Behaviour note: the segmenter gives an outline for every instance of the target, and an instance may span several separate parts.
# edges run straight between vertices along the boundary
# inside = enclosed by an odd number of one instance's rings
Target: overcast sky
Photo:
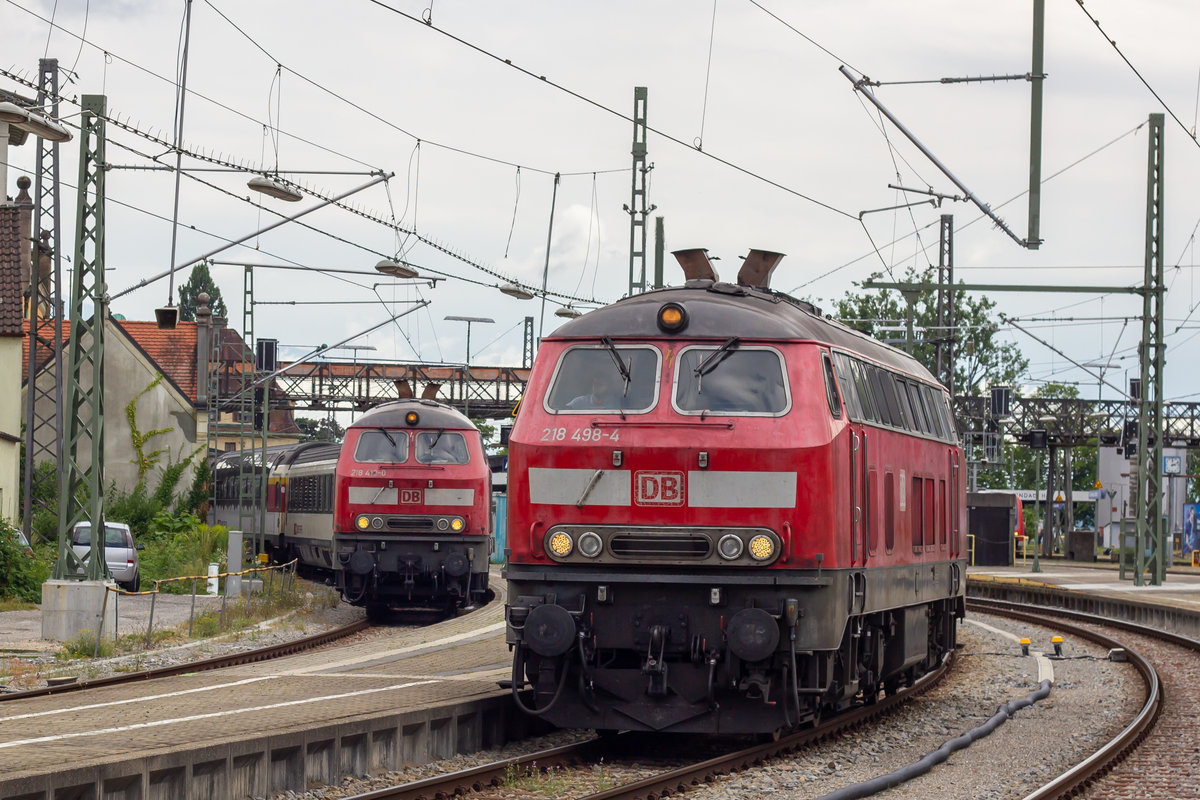
[[[1167,399],[1200,399],[1195,237],[1200,218],[1200,148],[1192,138],[1200,93],[1200,7],[1192,0],[1050,0],[1047,10],[1041,249],[1025,250],[966,202],[858,215],[922,198],[888,189],[889,184],[961,193],[853,88],[838,66],[886,83],[1030,72],[1032,2],[838,0],[677,2],[252,2],[194,0],[192,10],[184,128],[185,149],[283,174],[328,197],[363,184],[377,169],[396,176],[353,197],[353,204],[426,239],[403,235],[341,209],[327,208],[222,253],[216,259],[369,270],[381,257],[401,254],[425,273],[457,276],[430,289],[376,287],[371,276],[331,277],[292,271],[256,271],[257,301],[346,301],[345,305],[257,306],[256,334],[279,339],[290,358],[365,330],[423,296],[431,306],[353,342],[378,348],[367,357],[462,362],[465,328],[445,315],[494,317],[471,330],[472,363],[519,365],[523,317],[540,317],[541,303],[502,296],[490,271],[535,287],[542,283],[555,172],[562,173],[553,218],[548,289],[561,295],[609,303],[627,292],[628,266],[633,88],[648,86],[650,200],[665,219],[667,250],[706,246],[729,280],[749,247],[786,252],[773,283],[826,305],[870,274],[936,263],[939,214],[954,214],[956,276],[966,282],[1116,285],[1141,283],[1145,241],[1147,117],[1166,110]],[[172,139],[185,0],[0,0],[0,67],[34,80],[43,55],[72,71],[65,95],[106,94],[110,113],[167,142]],[[1023,240],[1027,234],[1030,83],[1020,82],[884,85],[876,97]],[[1131,295],[995,294],[1000,309],[1078,362],[1113,359],[1112,383],[1136,374],[1141,300]],[[112,294],[168,268],[174,180],[170,172],[113,169],[108,173],[107,260]],[[176,262],[185,262],[318,202],[247,201],[246,175],[196,171],[182,181]],[[1031,360],[1031,380],[1080,381],[1085,396],[1095,396],[1097,381],[1025,333],[1007,330]],[[110,125],[108,161],[119,167],[174,163],[167,148]],[[166,280],[116,299],[113,312],[144,320],[168,300]],[[78,142],[63,146],[64,252],[72,252]],[[214,266],[234,327],[241,325],[242,274],[238,267]],[[29,144],[10,150],[9,193],[36,156]],[[561,298],[550,297],[545,332],[555,328]],[[0,87],[30,95],[18,81],[0,75]],[[668,256],[667,283],[681,283],[682,273]],[[61,114],[72,122],[79,107],[66,102]],[[1131,69],[1088,16],[1096,17]],[[210,165],[185,156],[184,168]]]

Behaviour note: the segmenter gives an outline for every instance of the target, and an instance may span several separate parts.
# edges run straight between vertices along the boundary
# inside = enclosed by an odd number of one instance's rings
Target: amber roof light
[[[682,306],[676,303],[667,303],[659,309],[657,321],[659,328],[665,332],[673,333],[681,331],[686,327],[688,320],[687,315]]]
[[[420,419],[419,414],[415,411],[410,411],[405,414],[405,423],[410,426],[414,426],[418,424]]]

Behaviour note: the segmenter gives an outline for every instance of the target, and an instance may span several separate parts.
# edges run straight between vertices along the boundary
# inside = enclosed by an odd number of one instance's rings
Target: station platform
[[[504,584],[497,579],[497,598],[478,610],[427,627],[407,629],[278,659],[206,672],[96,688],[83,694],[60,694],[0,704],[0,797],[24,800],[101,797],[117,800],[209,800],[303,790],[312,783],[335,784],[345,775],[362,775],[497,745],[518,733],[513,727],[526,721],[512,713],[511,698],[497,683],[509,676],[511,661],[504,642]]]
[[[1173,567],[1167,571],[1165,582],[1159,586],[1146,585],[1136,587],[1132,579],[1120,580],[1118,564],[1108,562],[1081,563],[1054,559],[1040,559],[1040,572],[1032,572],[1033,563],[1031,559],[1011,567],[969,567],[967,571],[969,581],[993,581],[1052,586],[1095,596],[1172,607],[1200,612],[1200,569],[1189,567]]]

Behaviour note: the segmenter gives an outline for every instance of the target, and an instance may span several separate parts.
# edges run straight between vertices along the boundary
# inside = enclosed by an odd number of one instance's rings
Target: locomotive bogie
[[[712,574],[589,573],[549,576],[510,565],[507,638],[514,651],[515,679],[529,681],[534,703],[548,721],[564,726],[730,734],[759,733],[792,726],[858,701],[870,701],[882,688],[911,682],[953,648],[953,619],[960,605],[946,597],[888,609],[864,605],[863,593],[879,597],[879,604],[920,598],[911,575],[863,574],[824,571],[788,573],[768,583],[754,574],[720,582]]]

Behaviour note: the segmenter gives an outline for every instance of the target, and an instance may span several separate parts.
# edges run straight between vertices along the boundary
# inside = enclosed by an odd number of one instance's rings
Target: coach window
[[[893,551],[895,543],[895,483],[894,474],[888,470],[885,474],[884,487],[884,523],[885,549],[889,554]]]
[[[459,465],[468,463],[469,455],[465,439],[461,434],[441,431],[421,432],[416,435],[415,450],[415,457],[418,463],[441,465]]]
[[[835,378],[831,361],[828,355],[823,353],[822,358],[824,373],[827,400],[832,416],[839,419],[842,417],[841,401],[839,401]],[[849,404],[849,397],[846,402]]]
[[[870,382],[867,376],[867,367],[862,362],[855,359],[850,359],[854,377],[854,383],[862,410],[864,421],[873,422],[881,421],[876,409]]]
[[[878,549],[878,530],[879,526],[876,520],[876,509],[879,505],[878,471],[870,468],[868,475],[868,508],[866,516],[866,521],[868,532],[869,554],[875,554]]]
[[[923,508],[923,502],[922,479],[914,476],[911,480],[912,485],[909,497],[910,525],[910,540],[914,551],[921,551],[923,543],[923,532],[925,520]]]
[[[683,414],[747,415],[778,416],[786,414],[790,407],[790,395],[785,377],[783,356],[774,348],[758,346],[739,347],[689,346],[681,350],[677,358],[672,402],[676,410]],[[830,385],[826,382],[827,398]]]
[[[383,463],[396,464],[406,462],[408,454],[408,437],[405,432],[397,430],[364,430],[357,442],[354,454],[355,461],[361,463]]]
[[[582,345],[568,348],[560,357],[544,401],[544,407],[550,413],[645,413],[652,409],[657,401],[660,372],[660,351],[652,346]]]
[[[850,418],[860,422],[863,418],[863,412],[854,385],[850,358],[841,353],[834,353],[833,357],[835,362],[836,378]]]

